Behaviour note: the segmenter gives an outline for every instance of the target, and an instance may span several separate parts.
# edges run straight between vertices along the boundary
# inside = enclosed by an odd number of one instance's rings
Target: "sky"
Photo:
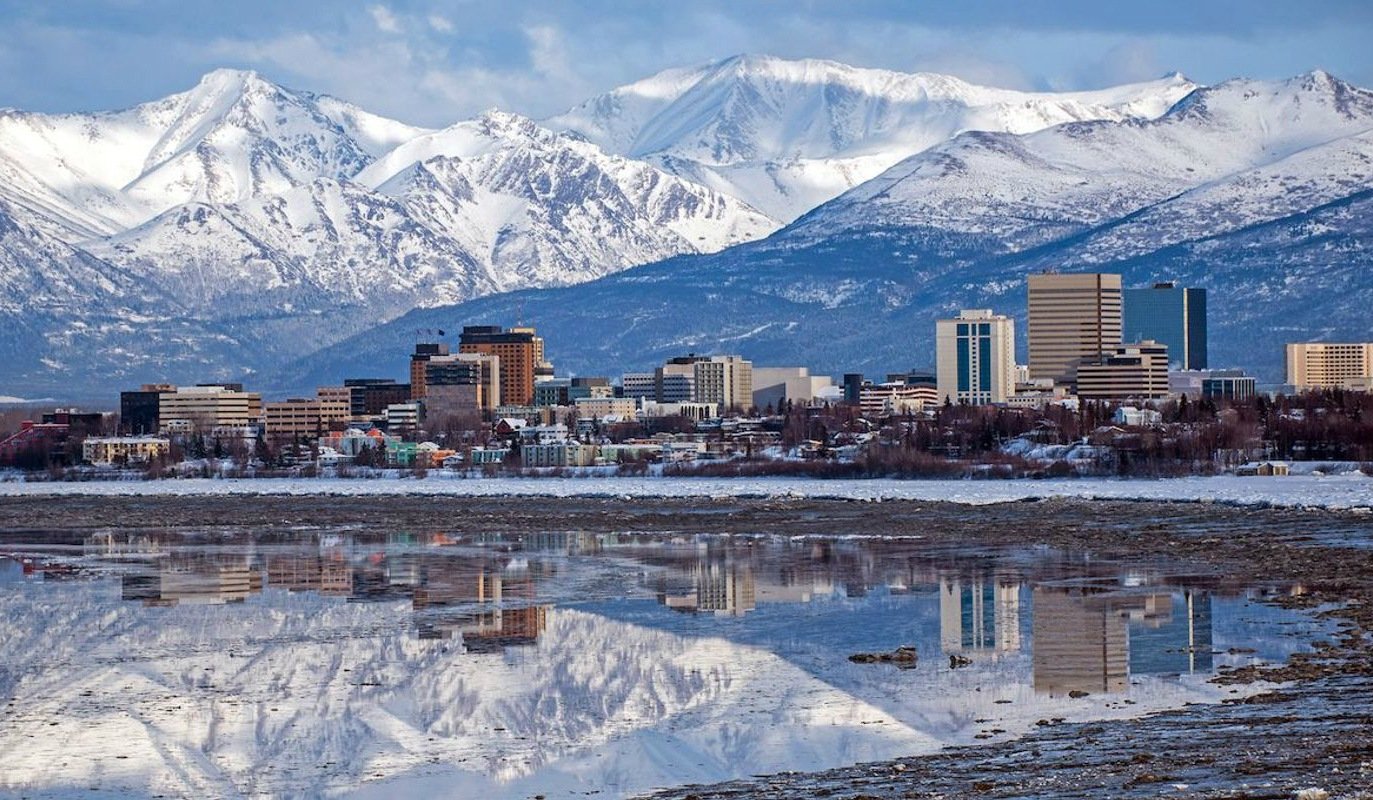
[[[1232,77],[1278,79],[1320,68],[1360,85],[1373,85],[1373,0],[1157,0],[1123,3],[1112,0],[675,0],[480,0],[353,2],[342,0],[0,0],[0,106],[47,112],[117,109],[188,89],[205,73],[217,67],[252,69],[285,86],[341,97],[374,112],[419,125],[442,126],[495,107],[537,118],[556,113],[599,93],[670,67],[705,63],[742,53],[831,59],[859,66],[950,73],[976,83],[1019,89],[1083,90],[1179,72],[1208,85]]]

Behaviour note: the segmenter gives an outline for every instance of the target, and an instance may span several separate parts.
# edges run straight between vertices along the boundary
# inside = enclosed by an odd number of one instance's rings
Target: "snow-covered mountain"
[[[788,222],[909,157],[965,131],[1028,133],[1071,121],[1153,119],[1197,87],[1180,75],[1095,92],[1031,93],[976,86],[947,75],[863,69],[828,61],[739,56],[699,67],[669,70],[589,100],[545,123],[556,129],[574,131],[608,151],[648,161],[668,171],[737,197],[775,218]]]
[[[0,111],[0,199],[6,219],[25,233],[0,240],[11,292],[0,312],[34,331],[39,363],[72,363],[47,348],[69,336],[61,311],[44,294],[45,285],[57,279],[89,308],[121,309],[131,331],[163,315],[194,326],[207,325],[232,339],[268,337],[273,344],[221,365],[208,356],[191,361],[198,374],[271,368],[276,358],[298,356],[417,307],[458,302],[492,292],[531,286],[565,285],[682,253],[706,253],[769,234],[779,224],[732,198],[639,162],[607,154],[578,137],[554,133],[526,119],[496,111],[438,132],[416,128],[372,115],[335,99],[284,89],[253,73],[222,70],[207,75],[193,90],[120,112],[56,115]],[[85,362],[104,376],[129,374],[105,354],[126,350],[149,368],[145,378],[192,379],[196,375],[159,373],[167,359],[143,359],[149,338],[135,331],[123,340],[117,326]],[[95,274],[119,276],[149,299],[139,310],[123,307],[113,284]],[[47,386],[37,371],[0,371],[0,380]],[[56,263],[78,265],[69,276]]]
[[[426,131],[372,115],[341,101],[282,88],[251,72],[217,70],[205,76],[193,90],[117,112],[51,115],[8,110],[0,112],[0,197],[73,242],[124,231],[176,206],[192,202],[229,203],[277,194],[321,176],[346,179],[379,155]]]
[[[769,238],[707,257],[678,258],[563,290],[523,292],[408,315],[397,327],[447,326],[510,317],[518,310],[541,329],[554,362],[574,372],[599,374],[646,367],[664,356],[690,352],[739,352],[762,364],[808,364],[819,374],[931,365],[935,319],[963,308],[987,307],[1025,317],[1025,275],[1046,269],[1120,272],[1131,286],[1168,278],[1209,289],[1211,364],[1255,369],[1263,381],[1282,381],[1283,342],[1316,339],[1367,340],[1373,333],[1367,314],[1373,292],[1373,93],[1317,72],[1278,82],[1238,80],[1194,92],[1158,119],[1070,123],[1027,135],[971,131],[911,157]],[[396,331],[383,328],[322,354],[290,379],[308,382],[397,348]]]

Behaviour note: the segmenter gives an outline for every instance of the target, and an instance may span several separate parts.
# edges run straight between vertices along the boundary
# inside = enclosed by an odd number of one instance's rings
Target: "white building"
[[[812,403],[829,388],[834,386],[834,380],[828,376],[811,376],[807,367],[755,367],[752,371],[753,388],[752,404],[761,410],[770,407],[778,409],[788,401],[797,404]]]
[[[937,388],[939,402],[948,401],[955,404],[983,405],[1006,402],[1013,393],[1016,382],[1016,365],[1014,361],[1014,324],[1012,319],[986,309],[962,310],[957,318],[940,320],[936,322]]]

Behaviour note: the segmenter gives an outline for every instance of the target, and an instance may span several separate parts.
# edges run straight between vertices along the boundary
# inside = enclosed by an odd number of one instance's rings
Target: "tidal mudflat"
[[[1191,794],[1282,796],[1310,785],[1349,795],[1373,783],[1370,629],[1373,521],[1356,513],[1179,504],[1061,500],[980,505],[741,498],[702,499],[341,497],[73,497],[0,500],[0,792],[18,796],[274,795],[303,796],[617,797],[659,792],[667,797]],[[849,656],[914,648],[915,663],[857,663]]]

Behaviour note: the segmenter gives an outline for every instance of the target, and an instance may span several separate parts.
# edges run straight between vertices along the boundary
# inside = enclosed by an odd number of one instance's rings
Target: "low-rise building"
[[[1115,424],[1130,427],[1147,427],[1162,424],[1162,414],[1158,411],[1151,409],[1144,409],[1131,406],[1120,406],[1113,415],[1112,420]]]
[[[753,406],[762,409],[768,408],[781,409],[785,403],[806,404],[814,402],[828,389],[834,386],[834,380],[828,376],[811,376],[807,367],[754,367],[753,372]]]
[[[385,410],[386,429],[393,432],[404,431],[413,431],[418,428],[420,421],[420,411],[421,407],[419,403],[410,402],[388,405]]]
[[[719,417],[719,406],[714,403],[696,403],[690,402],[668,403],[644,402],[641,413],[644,419],[658,419],[681,416],[694,421],[700,421]]]
[[[571,441],[563,441],[544,444],[525,444],[521,449],[522,464],[526,467],[553,467],[590,466],[595,464],[600,456],[600,448],[595,445],[582,444]]]
[[[597,397],[582,397],[575,401],[576,410],[579,417],[602,419],[609,417],[615,417],[621,419],[634,419],[637,413],[639,401],[631,398]]]
[[[1216,370],[1208,373],[1201,386],[1201,396],[1212,400],[1223,399],[1242,402],[1252,399],[1257,393],[1256,379],[1245,374],[1240,370]]]
[[[1076,394],[1081,399],[1099,400],[1104,399],[1161,399],[1168,396],[1168,353],[1165,345],[1146,340],[1142,342],[1123,345],[1093,361],[1082,363],[1077,367]]]
[[[888,382],[880,384],[866,386],[860,391],[859,402],[861,411],[864,416],[873,418],[886,416],[918,413],[938,405],[938,394],[936,386],[932,384],[909,384],[902,382]]]
[[[166,438],[147,436],[130,436],[126,437],[87,437],[82,444],[83,458],[87,463],[98,465],[146,463],[167,454],[170,448],[170,441]]]

